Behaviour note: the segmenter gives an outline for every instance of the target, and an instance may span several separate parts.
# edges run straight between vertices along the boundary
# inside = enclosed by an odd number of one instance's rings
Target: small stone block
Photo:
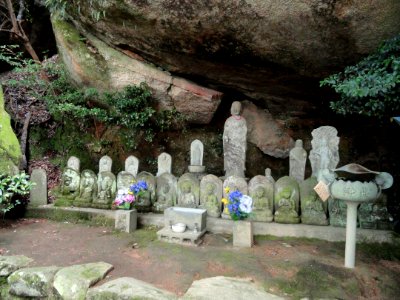
[[[136,230],[137,226],[137,211],[138,210],[135,209],[131,210],[118,210],[116,211],[115,220],[115,229],[130,233]]]
[[[34,185],[30,192],[30,200],[29,205],[31,206],[35,206],[46,205],[47,203],[47,199],[48,195],[47,190],[47,175],[45,170],[41,169],[33,169],[31,175],[30,181],[34,183]]]
[[[238,247],[252,247],[254,243],[253,240],[253,229],[252,222],[244,221],[233,221],[233,246]]]

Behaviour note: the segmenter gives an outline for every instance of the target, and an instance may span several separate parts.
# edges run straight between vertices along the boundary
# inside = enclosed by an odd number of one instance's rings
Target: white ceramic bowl
[[[175,223],[177,224],[173,224],[172,227],[172,231],[174,232],[181,233],[185,231],[186,229],[186,224],[182,223]]]

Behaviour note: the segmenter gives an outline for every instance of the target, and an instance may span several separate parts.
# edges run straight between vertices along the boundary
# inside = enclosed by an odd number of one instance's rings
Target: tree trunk
[[[25,119],[22,131],[21,139],[20,144],[22,155],[22,161],[20,167],[20,169],[24,169],[24,171],[27,167],[26,149],[28,134],[28,129],[31,116],[31,112],[28,112]]]

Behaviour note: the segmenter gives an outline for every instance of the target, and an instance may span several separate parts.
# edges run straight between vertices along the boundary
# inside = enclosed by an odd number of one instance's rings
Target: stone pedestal
[[[134,208],[133,210],[118,210],[116,211],[115,220],[115,229],[130,233],[136,230],[137,226],[137,212]]]
[[[199,165],[189,165],[188,168],[189,172],[194,173],[204,173],[205,171],[205,166]]]
[[[250,221],[245,221],[241,220],[239,221],[233,221],[233,246],[238,247],[252,247],[254,243],[253,238],[253,229],[252,222]]]

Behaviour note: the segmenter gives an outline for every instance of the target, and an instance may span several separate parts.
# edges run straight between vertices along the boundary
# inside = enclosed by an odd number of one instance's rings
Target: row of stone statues
[[[317,183],[315,175],[299,183],[293,176],[285,176],[276,181],[272,178],[270,169],[266,169],[265,175],[257,175],[247,182],[244,178],[234,175],[228,177],[224,180],[211,174],[200,177],[192,173],[186,173],[177,178],[170,172],[165,172],[156,176],[144,171],[137,174],[138,161],[136,157],[131,156],[126,159],[125,170],[118,173],[117,178],[111,171],[112,161],[110,157],[105,156],[100,159],[99,166],[99,172],[97,176],[92,170],[84,170],[80,173],[79,159],[72,157],[68,160],[67,167],[64,171],[60,192],[57,198],[67,199],[71,205],[82,207],[91,207],[107,209],[111,207],[118,190],[127,190],[134,180],[145,180],[149,188],[135,203],[135,207],[140,211],[162,213],[166,208],[174,206],[197,208],[203,208],[207,210],[207,215],[211,217],[231,218],[220,199],[228,197],[224,189],[228,187],[231,191],[238,190],[253,198],[253,209],[249,219],[259,222],[300,223],[318,225],[346,226],[346,205],[341,201],[331,199],[324,203],[313,189]],[[378,203],[366,203],[360,209],[360,224],[369,228],[377,228],[389,217],[383,206]]]
[[[241,102],[234,101],[231,108],[231,116],[225,121],[223,137],[224,165],[225,176],[221,178],[210,174],[206,176],[203,161],[204,145],[198,140],[191,142],[189,171],[178,178],[171,174],[172,158],[168,153],[161,153],[158,158],[158,170],[156,176],[144,171],[138,174],[139,160],[132,155],[126,159],[125,169],[116,176],[111,172],[112,160],[107,156],[100,158],[98,175],[90,170],[80,171],[79,159],[71,156],[63,173],[60,197],[67,199],[75,206],[89,206],[99,208],[110,208],[118,190],[127,190],[133,180],[145,180],[149,188],[135,203],[136,208],[141,211],[163,212],[165,208],[172,206],[193,207],[201,207],[207,209],[208,216],[229,218],[229,214],[221,205],[221,198],[228,196],[223,192],[225,187],[236,189],[253,198],[253,211],[250,218],[255,221],[266,222],[295,223],[301,222],[306,224],[344,226],[346,222],[346,206],[342,201],[330,199],[326,202],[321,201],[314,189],[320,179],[322,170],[335,169],[339,162],[339,139],[336,128],[329,126],[322,126],[312,131],[312,148],[308,157],[311,165],[312,176],[305,181],[305,171],[307,152],[303,147],[303,141],[298,139],[289,154],[289,176],[284,176],[275,182],[271,176],[271,172],[268,168],[265,175],[258,175],[247,181],[245,174],[247,139],[247,128],[246,121],[241,115]],[[389,217],[385,206],[382,201],[375,203],[363,203],[360,208],[360,223],[367,227],[379,227],[378,223],[384,224]]]

